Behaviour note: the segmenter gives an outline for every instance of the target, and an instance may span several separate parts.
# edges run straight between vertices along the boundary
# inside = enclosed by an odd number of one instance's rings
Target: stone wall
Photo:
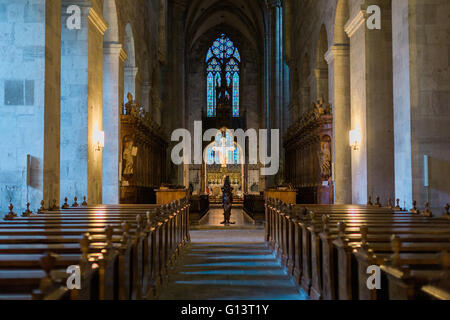
[[[449,64],[450,60],[449,45],[450,22],[448,16],[450,5],[448,1],[403,0],[393,3],[393,31],[394,37],[398,42],[394,47],[394,92],[395,132],[396,148],[395,152],[396,168],[396,193],[409,202],[416,200],[420,206],[429,200],[436,215],[443,212],[443,207],[449,202],[450,188],[449,178],[450,172],[450,116],[448,112],[448,103],[450,96],[450,71]],[[424,155],[429,155],[429,195],[424,182]]]
[[[125,27],[129,24],[133,33],[135,66],[137,70],[135,94],[138,102],[150,104],[159,87],[153,90],[141,90],[142,83],[151,86],[152,79],[157,79],[162,53],[158,51],[159,42],[165,41],[164,24],[158,22],[163,13],[159,9],[165,0],[116,0],[68,1],[64,0],[6,1],[0,2],[0,24],[3,31],[1,44],[4,62],[0,69],[0,126],[4,134],[0,149],[5,156],[0,165],[0,207],[3,212],[8,205],[10,195],[16,207],[16,212],[22,211],[28,199],[33,210],[37,210],[43,198],[48,208],[55,199],[58,206],[65,196],[70,198],[87,196],[89,204],[102,203],[104,197],[110,203],[117,203],[120,159],[119,123],[118,117],[124,94],[123,66],[127,56],[124,50]],[[79,5],[82,9],[82,21],[81,30],[68,30],[66,22],[69,15],[66,11],[68,5]],[[96,151],[93,135],[96,129],[105,131],[105,158],[102,151]],[[110,178],[103,191],[103,169]],[[113,50],[117,56],[116,62],[112,63],[109,55]],[[103,81],[105,74],[113,79],[112,83]],[[108,69],[104,70],[104,55]],[[146,105],[146,110],[153,110],[151,105]],[[159,119],[160,115],[155,113],[154,118]],[[112,27],[105,33],[106,26]],[[143,96],[144,91],[148,97]]]
[[[59,1],[48,1],[44,0],[34,1],[16,0],[18,1],[0,1],[0,25],[2,32],[0,45],[2,53],[2,63],[0,69],[0,126],[2,130],[2,141],[0,149],[3,156],[0,162],[0,208],[5,211],[11,198],[16,207],[15,212],[21,213],[27,201],[37,206],[42,199],[49,194],[59,192],[59,160],[54,156],[59,151],[59,121],[58,117],[59,105],[59,54],[52,54],[59,51],[60,46],[59,37],[60,33],[59,24],[60,18],[58,5]]]
[[[409,208],[415,199],[422,208],[427,200],[427,192],[424,186],[424,155],[429,155],[430,202],[435,211],[440,212],[449,199],[450,193],[448,180],[449,164],[449,118],[445,110],[449,94],[449,5],[448,1],[404,0],[395,1],[387,0],[366,1],[362,0],[329,0],[306,1],[291,1],[288,14],[293,17],[289,45],[292,49],[290,65],[291,71],[297,72],[291,93],[293,103],[292,116],[300,117],[318,97],[317,91],[318,75],[315,71],[322,28],[326,29],[329,50],[326,55],[328,63],[329,98],[334,110],[334,177],[336,202],[366,203],[368,196],[381,196],[384,203],[390,197],[400,198],[401,204]],[[382,30],[369,30],[366,26],[365,8],[374,3],[382,8]],[[357,151],[350,151],[348,138],[349,129],[361,128],[362,142]],[[351,34],[344,34],[344,24]]]

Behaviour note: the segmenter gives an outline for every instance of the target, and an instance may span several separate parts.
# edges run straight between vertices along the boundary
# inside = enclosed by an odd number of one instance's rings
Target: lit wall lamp
[[[100,131],[97,126],[96,128],[95,126],[94,132],[94,136],[95,150],[97,151],[101,151],[105,144],[105,135],[104,131]]]
[[[358,127],[357,129],[351,130],[349,134],[350,141],[350,145],[352,149],[356,151],[360,149],[359,148],[361,144],[361,131]]]

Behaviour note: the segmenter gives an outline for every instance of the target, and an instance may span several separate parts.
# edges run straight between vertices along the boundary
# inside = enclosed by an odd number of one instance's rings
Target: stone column
[[[425,0],[392,0],[394,76],[394,112],[395,134],[395,194],[408,209],[412,207],[412,201],[417,201],[419,207],[423,209],[425,202],[429,201],[434,215],[440,215],[450,196],[450,184],[448,178],[450,174],[450,118],[448,104],[450,93],[450,77],[449,44],[448,35],[450,31],[450,23],[448,17],[450,10],[450,3],[446,0],[429,1]],[[429,156],[429,190],[425,187],[424,180],[425,161],[424,155]]]
[[[360,204],[366,204],[369,196],[375,197],[380,196],[384,203],[389,198],[394,197],[394,155],[392,71],[392,33],[390,1],[384,0],[378,0],[372,3],[381,6],[382,22],[381,30],[371,30],[367,28],[366,21],[367,17],[365,10],[362,10],[347,23],[345,30],[350,38],[351,104],[352,129],[360,128],[362,140],[358,150],[352,152],[352,181],[353,203]]]
[[[301,86],[299,90],[300,94],[300,101],[301,101],[300,105],[300,109],[299,116],[301,116],[306,112],[308,111],[311,105],[311,98],[310,87],[308,86]]]
[[[0,69],[0,123],[1,133],[0,152],[2,156],[0,162],[0,220],[7,211],[10,201],[14,204],[14,213],[21,214],[29,201],[33,211],[40,207],[40,202],[44,198],[47,208],[54,198],[59,203],[60,88],[60,66],[61,26],[60,1],[41,0],[37,1],[15,0],[17,1],[1,1],[0,14],[2,18],[2,40],[0,44],[3,59]]]
[[[316,95],[318,100],[322,98],[322,96],[327,103],[329,101],[328,96],[328,72],[327,68],[321,68],[319,67],[314,69],[314,73],[316,81]]]
[[[330,70],[330,81],[332,84],[332,93],[333,99],[331,102],[333,109],[333,138],[334,144],[333,151],[333,165],[334,199],[336,204],[350,204],[352,201],[352,186],[351,163],[351,149],[349,143],[349,133],[351,129],[350,89],[350,49],[348,43],[335,43],[325,56]]]
[[[185,106],[185,27],[184,23],[187,1],[183,0],[171,0],[170,7],[169,32],[172,36],[170,37],[168,55],[168,81],[167,85],[169,86],[167,106],[163,111],[163,118],[168,122],[166,127],[171,135],[172,130],[179,128],[188,128]],[[184,184],[185,168],[182,164],[178,166],[171,166],[170,178],[172,183],[179,184]],[[170,151],[173,144],[169,145],[168,159],[170,159]]]
[[[136,78],[139,70],[138,68],[133,66],[134,67],[125,67],[124,74],[124,81],[125,85],[124,92],[125,97],[130,93],[131,93],[136,101],[138,101],[138,99],[136,87]]]
[[[62,12],[63,16],[62,31],[61,67],[62,71],[61,110],[61,196],[70,198],[87,196],[90,204],[102,203],[102,151],[97,151],[94,139],[94,131],[103,129],[102,117],[103,97],[103,35],[107,27],[106,23],[97,12],[93,9],[91,1],[84,1],[62,0]],[[66,8],[71,5],[77,5],[82,8],[81,30],[68,30],[65,24],[68,17]]]
[[[124,88],[123,84],[124,72],[124,62],[127,56],[120,43],[104,43],[103,56],[103,68],[104,72],[103,83],[103,120],[105,136],[105,146],[103,152],[103,203],[108,204],[119,204],[119,182],[120,178],[119,165],[121,151],[120,130],[120,120],[121,108],[124,102]]]
[[[283,86],[284,80],[283,43],[282,12],[282,5],[280,0],[272,0],[267,3],[269,14],[269,35],[270,39],[268,51],[269,55],[267,58],[269,71],[265,80],[269,82],[268,99],[269,104],[268,107],[269,125],[267,129],[280,129],[280,141],[278,141],[280,153],[280,172],[276,176],[266,177],[266,186],[277,184],[282,182],[283,175],[282,171],[283,161],[282,135],[283,129],[283,100],[284,90]],[[268,142],[271,146],[270,136],[269,136]]]
[[[60,194],[60,144],[61,100],[61,55],[59,54],[61,51],[61,0],[50,1],[46,0],[45,3],[46,16],[45,21],[46,26],[45,37],[45,95],[44,106],[45,110],[44,115],[44,147],[43,198],[48,207],[55,198],[59,206]],[[32,204],[38,206],[36,202],[29,199]],[[32,140],[36,138],[34,135]]]
[[[147,81],[142,83],[141,92],[142,90],[142,104],[145,109],[146,112],[150,112],[153,119],[153,112],[152,107],[150,103],[151,99],[150,100],[151,91],[152,87],[150,82]]]

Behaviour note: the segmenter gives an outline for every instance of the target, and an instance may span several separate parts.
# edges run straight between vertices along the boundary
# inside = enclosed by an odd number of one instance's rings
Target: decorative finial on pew
[[[365,249],[367,248],[369,243],[368,242],[368,226],[366,225],[362,225],[361,227],[360,225],[361,241],[361,246],[364,250]]]
[[[41,280],[39,288],[41,294],[45,296],[49,289],[51,289],[53,285],[53,279],[51,275],[52,270],[55,268],[56,262],[58,256],[52,253],[48,253],[40,259],[40,264],[46,275],[46,277]]]
[[[138,215],[136,218],[136,236],[139,237],[142,231],[143,225],[143,219],[142,215]]]
[[[44,212],[45,210],[45,206],[44,208],[45,202],[43,199],[40,203],[41,205],[41,206],[38,210],[38,214],[40,214]]]
[[[9,208],[9,213],[5,216],[4,220],[12,220],[17,217],[17,213],[16,215],[13,211],[14,207],[12,203],[11,202],[8,208]]]
[[[26,211],[22,213],[22,217],[29,217],[34,214],[33,213],[30,209],[30,204],[31,203],[27,202],[26,207],[27,207]]]
[[[82,204],[82,206],[87,207],[88,205],[87,201],[86,200],[86,196],[83,197],[84,200]]]
[[[80,241],[80,242],[82,257],[85,260],[89,259],[88,258],[90,241],[91,240],[90,235],[89,233],[85,233]]]
[[[345,238],[346,223],[342,221],[340,221],[337,226],[338,228],[338,238],[342,240],[343,240],[344,236]]]
[[[150,227],[151,227],[152,223],[152,215],[150,211],[147,211],[146,214],[147,226]]]
[[[311,210],[309,213],[309,217],[311,221],[311,223],[314,223],[315,218],[315,214],[314,211]]]
[[[396,265],[400,265],[400,256],[401,244],[401,240],[398,236],[394,235],[393,234],[391,238],[391,242],[393,253],[393,254],[391,258],[393,264]]]
[[[77,201],[79,199],[76,197],[74,197],[74,202],[72,206],[74,208],[80,207],[79,206],[79,205]]]
[[[450,210],[450,206],[448,203],[445,208],[445,210],[444,215],[450,216],[448,215],[450,215],[449,210]]]
[[[402,209],[399,204],[400,203],[400,199],[396,199],[397,206],[396,204],[395,210],[400,211],[402,211]]]
[[[392,199],[390,197],[388,200],[388,205],[386,206],[390,209],[394,209],[394,207],[392,203]]]
[[[113,228],[111,225],[109,225],[105,227],[106,244],[106,248],[109,249],[113,247],[113,243],[112,241],[114,229]]]
[[[53,204],[51,208],[50,207],[50,211],[56,211],[60,208],[57,206],[57,201],[55,198],[53,201]]]
[[[373,206],[372,199],[371,195],[370,197],[369,195],[367,205],[369,206]]]
[[[426,203],[425,207],[425,211],[421,213],[423,214],[422,215],[426,217],[431,217],[429,218],[433,217],[433,214],[430,208],[430,203],[428,203],[430,202]]]
[[[410,213],[415,214],[420,214],[420,210],[417,209],[417,201],[413,201],[413,207],[410,211]]]
[[[375,207],[382,207],[380,200],[380,198],[378,195],[376,199]]]
[[[306,217],[307,213],[307,209],[306,207],[302,207],[300,210],[300,215],[302,218]]]
[[[323,230],[324,232],[328,232],[329,231],[329,227],[328,222],[329,224],[329,215],[324,215],[322,216]]]
[[[68,199],[66,196],[64,200],[65,201],[62,207],[60,208],[63,209],[68,209],[69,208]]]
[[[123,222],[125,223],[122,223],[122,227],[123,235],[121,240],[122,244],[122,245],[126,245],[128,243],[129,239],[129,230],[130,228],[128,223],[127,222]]]

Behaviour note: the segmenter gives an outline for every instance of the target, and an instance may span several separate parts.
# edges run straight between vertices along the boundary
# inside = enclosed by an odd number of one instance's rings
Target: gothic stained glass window
[[[240,78],[239,74],[240,70],[241,57],[238,49],[234,45],[234,44],[225,34],[221,34],[219,38],[216,39],[208,50],[206,57],[207,73],[207,117],[216,117],[216,89],[222,78],[222,76],[226,76],[227,84],[232,86],[233,97],[229,97],[232,101],[232,111],[233,117],[239,117],[240,99]]]
[[[239,107],[239,92],[240,94],[239,85],[239,74],[237,73],[235,73],[233,77],[233,117],[238,117],[240,116]]]

